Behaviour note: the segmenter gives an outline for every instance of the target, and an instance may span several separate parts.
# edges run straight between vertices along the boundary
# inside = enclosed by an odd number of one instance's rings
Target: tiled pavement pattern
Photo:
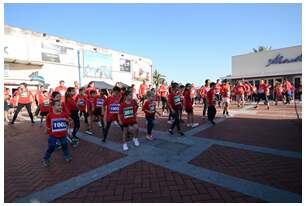
[[[300,194],[302,193],[302,160],[300,159],[284,157],[245,150],[221,146],[217,145],[213,145],[207,150],[191,161],[192,164],[224,173],[229,175],[238,177],[283,189]]]
[[[4,142],[5,144],[5,164],[4,162],[5,174],[5,202],[10,202],[17,198],[22,197],[29,194],[73,177],[102,165],[106,164],[117,159],[125,156],[126,155],[93,144],[83,140],[80,147],[76,149],[69,147],[73,160],[71,163],[66,163],[63,158],[63,154],[62,150],[54,152],[51,158],[51,167],[47,169],[41,167],[41,162],[43,155],[47,148],[47,135],[43,133],[43,129],[36,126],[31,126],[25,122],[25,126],[18,125],[10,126],[14,128],[9,129],[5,128]],[[30,127],[31,133],[28,132]]]
[[[282,168],[286,165],[291,165],[293,174],[299,174],[300,163],[291,163],[301,161],[301,151],[298,144],[301,140],[301,127],[292,127],[288,124],[282,124],[281,128],[290,127],[292,136],[300,135],[291,145],[286,138],[282,141],[289,143],[289,147],[269,145],[259,137],[258,141],[240,142],[233,137],[224,139],[217,126],[231,124],[230,120],[246,116],[250,119],[261,118],[261,112],[266,112],[262,104],[256,111],[249,106],[244,109],[233,109],[234,117],[227,119],[219,118],[217,125],[212,128],[210,124],[204,121],[201,126],[195,129],[186,131],[186,137],[182,138],[176,136],[170,137],[163,129],[156,133],[156,141],[150,142],[141,138],[141,148],[136,148],[131,145],[126,157],[120,158],[108,163],[98,163],[84,171],[79,171],[76,177],[64,180],[56,184],[39,189],[32,193],[16,199],[6,199],[5,202],[41,202],[64,201],[79,202],[81,196],[87,202],[119,202],[114,195],[107,194],[109,184],[111,190],[116,191],[107,180],[115,179],[118,183],[118,194],[123,186],[124,192],[128,193],[129,189],[124,189],[127,184],[120,184],[126,173],[128,177],[134,177],[143,184],[153,185],[157,180],[146,178],[146,171],[161,171],[166,177],[166,181],[157,178],[162,184],[160,191],[147,194],[146,190],[139,189],[137,193],[141,198],[134,197],[127,202],[154,202],[172,202],[172,193],[162,196],[166,191],[161,192],[163,188],[174,183],[173,188],[180,185],[167,180],[167,174],[171,174],[173,178],[180,178],[190,183],[184,194],[178,192],[176,199],[181,198],[182,202],[224,202],[255,202],[259,201],[276,202],[301,202],[301,196],[298,189],[301,182],[298,177],[295,181],[296,185],[288,188],[285,182],[265,180],[259,176],[253,179],[240,173],[232,173],[228,170],[221,170],[229,163],[244,166],[244,162],[228,157],[220,157],[219,153],[228,154],[228,146],[232,150],[230,154],[238,154],[243,150],[249,150],[243,153],[247,158],[256,159],[258,155],[266,161],[276,161],[277,157],[281,162],[277,165]],[[121,149],[120,137],[112,137],[120,129],[116,128],[110,134],[109,142],[103,144],[98,137],[80,134],[83,144],[75,151],[80,154],[84,154],[82,148],[86,142],[99,148],[107,148],[120,156]],[[198,157],[205,156],[205,152],[212,151],[220,165],[217,169],[211,162],[210,166],[196,165],[189,162]],[[6,170],[6,185],[10,180],[23,173],[17,168],[15,173]],[[208,190],[209,198],[205,193],[205,188],[212,188],[219,193],[219,197],[212,197]],[[287,109],[293,120],[294,108],[290,105],[284,105],[283,110]],[[267,116],[276,116],[280,113],[271,107],[270,112],[274,114],[264,114]],[[53,164],[62,167],[60,156],[57,160],[55,155]],[[204,135],[197,136],[208,131],[220,139]],[[40,158],[45,146],[38,146],[39,150],[37,154]],[[9,129],[5,130],[8,138],[15,134]],[[28,167],[38,168],[37,161],[30,163]],[[201,109],[196,107],[195,112],[197,116],[201,116]],[[141,171],[141,180],[136,178],[137,171]],[[85,163],[91,164],[84,159],[82,163],[78,162],[78,166]],[[6,161],[10,163],[10,156],[6,154]],[[215,150],[216,145],[222,145],[221,149]],[[195,185],[203,185],[200,190]],[[31,144],[36,147],[34,138]],[[246,135],[244,139],[254,138]],[[5,141],[5,146],[7,149],[9,143]],[[192,198],[192,194],[200,196]],[[289,157],[294,160],[288,162]],[[277,177],[284,177],[282,173]],[[41,174],[45,172],[38,169]],[[75,165],[70,168],[75,170]],[[195,189],[191,189],[193,183]],[[106,190],[98,188],[106,187]],[[237,133],[239,137],[240,129]],[[62,152],[57,152],[59,156]],[[99,158],[93,160],[97,162]],[[297,107],[301,108],[301,104]],[[73,161],[77,161],[75,157]]]
[[[186,175],[183,175],[145,161],[138,161],[104,178],[53,201],[58,203],[63,202],[141,202],[145,203],[156,202],[236,202],[261,202],[263,201],[234,191],[228,190],[218,186],[192,178]]]

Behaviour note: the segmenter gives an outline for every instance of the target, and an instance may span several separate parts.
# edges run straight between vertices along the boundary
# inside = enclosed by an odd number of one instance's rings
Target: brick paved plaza
[[[5,179],[4,192],[5,202],[97,202],[101,203],[108,202],[249,202],[302,202],[302,104],[297,102],[296,108],[294,104],[273,106],[268,111],[263,104],[256,109],[251,105],[247,105],[242,109],[238,109],[234,104],[231,111],[232,116],[227,118],[221,117],[221,109],[218,109],[216,125],[212,126],[208,121],[201,119],[202,105],[195,105],[196,121],[200,123],[199,127],[192,129],[183,126],[186,137],[172,136],[168,135],[167,130],[169,126],[166,117],[157,118],[154,133],[156,138],[153,142],[145,139],[145,129],[146,125],[143,114],[139,111],[140,139],[141,146],[137,148],[129,141],[129,152],[122,152],[120,127],[112,126],[106,143],[101,142],[101,129],[96,125],[92,136],[84,133],[84,125],[78,135],[81,139],[79,147],[75,148],[69,147],[73,159],[71,163],[64,162],[62,151],[55,151],[51,159],[51,165],[48,169],[41,166],[41,159],[47,147],[47,136],[42,128],[37,125],[32,126],[26,116],[21,116],[15,125],[4,125],[5,161]]]

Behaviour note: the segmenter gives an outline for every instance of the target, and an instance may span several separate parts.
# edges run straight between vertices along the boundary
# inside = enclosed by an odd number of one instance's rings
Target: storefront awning
[[[4,58],[4,62],[9,63],[23,64],[28,65],[42,66],[45,65],[41,62],[37,61],[32,61],[24,60],[16,59]]]
[[[257,74],[241,75],[228,75],[224,77],[220,78],[223,79],[243,79],[256,78],[271,77],[280,76],[297,75],[302,74],[301,71],[292,71],[285,73],[281,72],[277,73],[272,73],[266,72]]]

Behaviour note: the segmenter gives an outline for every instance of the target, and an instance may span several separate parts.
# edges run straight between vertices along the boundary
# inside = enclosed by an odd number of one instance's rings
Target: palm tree
[[[271,45],[270,47],[263,46],[259,46],[258,49],[253,48],[253,52],[256,53],[264,51],[268,51],[272,49]]]
[[[158,87],[162,82],[166,76],[164,75],[163,75],[156,70],[154,70],[153,77],[153,82],[157,89]]]

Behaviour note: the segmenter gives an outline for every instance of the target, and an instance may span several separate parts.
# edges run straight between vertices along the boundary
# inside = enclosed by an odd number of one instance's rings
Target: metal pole
[[[81,72],[80,57],[80,52],[78,49],[77,53],[78,61],[78,66],[79,80],[79,84],[82,85]]]

